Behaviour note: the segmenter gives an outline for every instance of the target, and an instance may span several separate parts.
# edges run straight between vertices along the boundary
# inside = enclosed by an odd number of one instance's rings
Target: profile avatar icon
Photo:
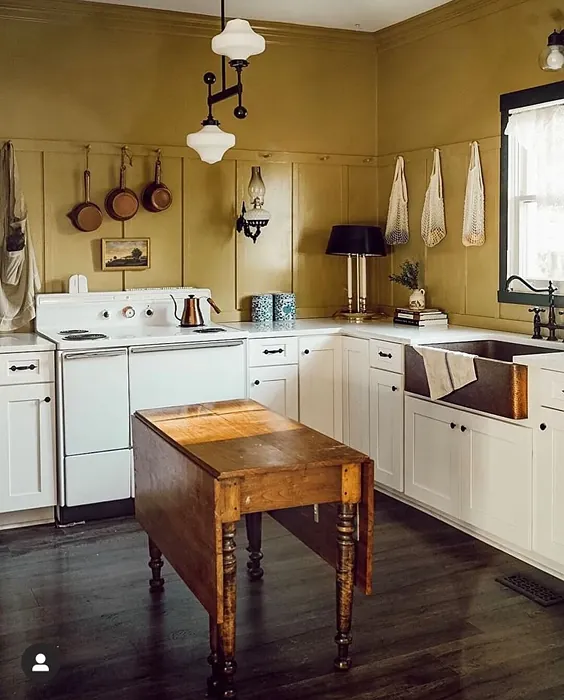
[[[35,663],[32,668],[32,672],[48,672],[50,671],[49,667],[46,663],[46,656],[42,653],[38,653],[35,658]]]

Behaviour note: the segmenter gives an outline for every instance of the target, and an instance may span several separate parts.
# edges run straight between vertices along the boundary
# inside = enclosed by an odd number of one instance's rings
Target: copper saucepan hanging
[[[130,167],[132,164],[132,158],[125,145],[121,150],[120,182],[119,187],[113,189],[107,194],[105,202],[105,207],[109,216],[115,220],[120,221],[127,221],[134,217],[138,210],[139,206],[139,200],[134,191],[126,187],[126,158],[129,162]]]
[[[143,191],[141,198],[144,208],[149,211],[155,213],[161,212],[166,210],[172,205],[172,194],[168,187],[161,181],[161,150],[157,149],[157,158],[155,164],[155,170],[154,181],[148,184]]]
[[[98,229],[102,225],[103,215],[101,209],[94,203],[90,201],[90,181],[89,158],[90,146],[86,146],[86,168],[83,175],[84,179],[84,201],[76,205],[68,215],[74,225],[79,231],[86,232],[92,232]]]

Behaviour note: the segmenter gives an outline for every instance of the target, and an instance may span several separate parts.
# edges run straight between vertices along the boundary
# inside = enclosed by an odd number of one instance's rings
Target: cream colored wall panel
[[[80,155],[57,153],[45,153],[45,271],[46,281],[45,290],[49,292],[67,291],[68,277],[76,272],[87,276],[90,291],[119,290],[123,288],[123,273],[114,271],[108,272],[101,270],[101,257],[100,238],[122,238],[122,225],[108,217],[105,213],[102,225],[97,231],[90,233],[81,232],[75,229],[67,215],[75,205],[84,199],[82,180],[84,157]],[[91,157],[92,186],[91,197],[103,210],[105,194],[119,182],[119,157],[95,155]]]
[[[211,288],[214,299],[223,311],[228,312],[236,310],[235,286],[236,214],[235,200],[236,192],[236,162],[224,161],[211,166],[198,160],[185,159],[184,164],[184,200],[185,214],[184,249],[184,285]]]
[[[486,197],[486,240],[483,246],[471,247],[466,250],[466,265],[467,269],[466,290],[466,314],[471,315],[498,318],[500,311],[497,299],[497,293],[499,281],[499,149],[481,149],[482,167]]]
[[[29,230],[31,235],[43,291],[45,288],[44,261],[45,244],[43,194],[43,160],[42,153],[22,151],[16,151],[16,158],[19,170],[21,184],[25,198],[28,211]]]
[[[266,191],[264,208],[271,213],[271,219],[255,243],[241,232],[237,234],[237,286],[238,308],[250,313],[250,295],[277,291],[292,292],[292,165],[288,163],[282,164],[247,161],[237,161],[237,212],[240,213],[243,200],[250,209],[248,190],[252,166],[260,165]]]
[[[346,265],[344,257],[326,255],[325,252],[332,226],[338,224],[345,223],[347,198],[344,167],[325,164],[301,164],[296,166],[295,193],[296,210],[295,215],[296,229],[294,235],[294,247],[296,259],[296,273],[295,286],[298,307],[342,306],[346,301]]]
[[[124,224],[125,238],[150,238],[150,268],[146,270],[139,270],[124,272],[126,288],[173,286],[182,285],[182,158],[162,158],[162,180],[171,190],[173,198],[171,207],[164,212],[154,213],[147,211],[141,203],[137,215],[132,219]],[[132,168],[128,168],[128,184],[140,197],[145,186],[154,179],[154,169],[155,153],[144,158],[134,157]]]

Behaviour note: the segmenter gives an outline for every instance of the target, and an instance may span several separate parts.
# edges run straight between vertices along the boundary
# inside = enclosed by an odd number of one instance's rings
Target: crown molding
[[[451,2],[392,26],[380,30],[373,35],[379,52],[416,41],[440,32],[444,32],[466,23],[530,2],[530,0],[452,0]]]
[[[84,25],[122,32],[134,32],[209,39],[219,32],[219,17],[214,17],[163,10],[69,0],[0,0],[0,20],[32,22],[79,28]],[[322,28],[291,24],[253,21],[253,28],[262,34],[268,42],[281,45],[306,45],[312,47],[339,49],[346,51],[376,53],[376,48],[373,34],[346,30]]]

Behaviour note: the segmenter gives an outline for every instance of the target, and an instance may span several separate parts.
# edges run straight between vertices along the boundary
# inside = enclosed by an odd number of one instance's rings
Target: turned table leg
[[[209,629],[210,653],[208,657],[208,662],[211,667],[211,675],[207,680],[207,684],[208,696],[215,697],[219,691],[220,679],[220,672],[218,646],[219,641],[218,638],[218,626],[214,619],[210,616],[209,619]]]
[[[149,546],[150,560],[148,564],[152,571],[152,576],[149,582],[151,592],[161,592],[164,588],[164,580],[161,576],[161,572],[163,565],[162,553],[149,536]]]
[[[253,581],[260,580],[263,576],[264,572],[260,564],[263,554],[261,550],[262,530],[262,513],[247,514],[245,517],[246,523],[246,528],[248,543],[247,551],[249,552],[249,559],[247,566],[249,578]]]
[[[338,653],[334,663],[335,670],[346,671],[351,668],[351,659],[349,653],[349,647],[352,641],[351,631],[353,600],[355,557],[354,522],[356,508],[354,504],[342,503],[338,504],[337,525],[338,560],[337,564],[336,587],[337,634],[335,639],[338,649]]]
[[[219,664],[221,675],[219,697],[223,700],[235,700],[236,692],[234,678],[237,666],[235,659],[236,613],[236,575],[237,565],[235,552],[236,548],[235,537],[235,523],[226,523],[222,525],[223,531],[222,547],[223,551],[223,604],[224,610],[223,623],[218,626],[219,636]]]

